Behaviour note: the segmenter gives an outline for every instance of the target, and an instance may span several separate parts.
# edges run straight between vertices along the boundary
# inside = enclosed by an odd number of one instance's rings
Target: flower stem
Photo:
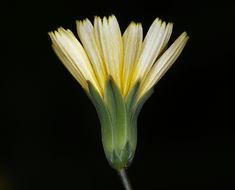
[[[127,175],[126,168],[122,168],[122,169],[118,171],[119,174],[121,178],[121,180],[126,190],[133,190],[130,183],[129,179]]]

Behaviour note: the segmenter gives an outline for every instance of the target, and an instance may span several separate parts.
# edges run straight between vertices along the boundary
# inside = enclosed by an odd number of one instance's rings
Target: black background
[[[93,20],[93,15],[106,16],[115,14],[119,22],[122,32],[132,20],[142,22],[145,34],[153,20],[157,17],[174,22],[174,28],[170,44],[184,31],[187,31],[191,38],[182,54],[173,66],[155,87],[155,92],[145,105],[139,117],[138,128],[138,145],[135,158],[128,171],[135,190],[146,189],[210,189],[218,187],[222,189],[231,189],[235,187],[235,158],[234,125],[233,121],[234,109],[232,105],[234,82],[234,72],[232,68],[234,61],[234,26],[233,5],[226,1],[154,1],[109,1],[105,2],[97,1],[66,1],[36,1],[22,2],[8,1],[5,14],[3,16],[1,43],[3,48],[3,58],[1,62],[2,100],[0,135],[0,186],[1,190],[104,189],[118,190],[123,188],[115,171],[108,164],[104,155],[100,138],[100,128],[95,109],[80,86],[59,61],[52,50],[47,32],[55,29],[60,26],[71,29],[76,34],[75,20],[87,18]]]

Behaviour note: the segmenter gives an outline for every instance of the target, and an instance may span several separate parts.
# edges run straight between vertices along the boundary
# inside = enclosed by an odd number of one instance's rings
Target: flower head
[[[137,119],[140,111],[145,101],[150,97],[153,87],[176,60],[182,51],[188,39],[186,32],[183,32],[171,46],[167,50],[166,47],[172,32],[173,24],[163,22],[157,18],[153,23],[143,40],[143,32],[141,24],[132,22],[122,35],[116,17],[113,15],[108,18],[95,17],[93,26],[88,19],[81,21],[77,21],[77,30],[81,43],[78,40],[70,30],[66,30],[61,27],[56,31],[49,33],[54,51],[63,63],[85,90],[95,106],[98,113],[101,125],[102,137],[103,144],[106,156],[111,166],[118,170],[128,166],[132,161],[136,147],[137,139]]]
[[[61,27],[55,32],[48,32],[52,40],[52,46],[57,55],[70,72],[87,92],[89,92],[87,80],[88,82],[89,80],[103,98],[104,96],[104,91],[107,79],[111,76],[121,91],[124,98],[125,98],[130,90],[137,81],[140,81],[140,88],[138,98],[139,99],[149,90],[155,85],[175,61],[183,49],[188,39],[186,32],[182,33],[174,43],[166,50],[166,47],[172,33],[173,23],[166,23],[157,18],[152,24],[143,41],[143,30],[141,24],[132,22],[130,24],[122,36],[116,17],[113,15],[108,18],[95,17],[93,26],[88,19],[81,21],[77,21],[77,30],[81,43],[78,40],[70,30],[66,30]]]

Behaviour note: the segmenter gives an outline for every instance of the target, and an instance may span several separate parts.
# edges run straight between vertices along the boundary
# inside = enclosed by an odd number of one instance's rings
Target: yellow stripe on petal
[[[124,33],[123,37],[124,51],[123,67],[122,72],[122,92],[124,97],[126,96],[130,88],[130,81],[134,67],[139,57],[142,43],[143,36],[143,32],[141,24],[135,24],[133,21],[128,27]]]
[[[187,42],[189,38],[186,32],[185,32],[181,34],[177,39],[164,53],[153,66],[149,74],[144,81],[141,82],[140,92],[142,92],[139,95],[139,99],[150,89],[157,83],[166,72],[172,65],[178,57],[182,51]]]

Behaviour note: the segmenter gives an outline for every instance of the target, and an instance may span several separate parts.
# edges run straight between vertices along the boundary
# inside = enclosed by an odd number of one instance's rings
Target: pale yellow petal
[[[72,61],[74,65],[80,72],[85,79],[90,81],[98,91],[101,95],[99,84],[98,83],[92,67],[88,58],[83,48],[77,39],[70,30],[64,30],[63,28],[59,28],[57,32],[56,30],[54,34],[54,39],[60,48],[64,55]]]
[[[77,29],[79,37],[82,42],[88,56],[91,62],[96,76],[100,86],[102,90],[102,95],[103,93],[107,77],[106,70],[101,54],[99,47],[96,41],[95,36],[93,25],[92,26],[91,22],[87,19],[82,22],[81,21],[77,21]]]
[[[87,92],[88,90],[88,86],[86,80],[79,70],[76,65],[73,61],[69,56],[66,56],[64,52],[60,46],[57,42],[55,38],[55,36],[53,32],[49,32],[49,35],[52,41],[52,47],[54,51],[58,57],[69,71],[72,75],[80,84]]]
[[[117,58],[118,67],[119,75],[121,75],[122,64],[123,58],[123,43],[122,36],[118,22],[115,16],[113,15],[111,16],[110,16],[108,21],[109,23],[109,27],[111,35],[112,40],[114,45]]]
[[[166,27],[164,36],[163,39],[164,37],[163,42],[161,49],[159,53],[159,57],[161,53],[165,50],[167,45],[172,33],[173,27],[173,23],[168,23]]]
[[[168,23],[166,27],[165,28],[165,23],[161,24],[164,26],[161,26],[163,30],[161,31],[164,33],[159,44],[159,48],[157,52],[156,51],[157,58],[156,56],[157,60],[166,49],[167,45],[167,44],[170,38],[172,31],[173,27],[173,23]],[[145,78],[149,75],[149,72],[153,64],[150,64],[148,68],[147,67],[145,71],[143,72],[145,72],[142,76],[142,81],[146,79]],[[155,58],[155,60],[154,63],[156,60]]]
[[[123,35],[124,53],[123,65],[122,78],[122,92],[124,97],[126,96],[129,90],[130,86],[130,81],[134,67],[139,57],[142,43],[143,35],[142,27],[141,24],[137,24],[133,22],[128,26],[128,27],[124,33]]]
[[[101,56],[103,57],[103,53],[101,43],[101,35],[102,21],[100,17],[95,16],[94,21],[94,34],[96,42],[98,47],[101,52]],[[106,70],[107,72],[107,68],[106,66]]]
[[[96,17],[94,23],[95,35],[98,42],[97,43],[101,50],[104,60],[108,76],[109,75],[111,75],[119,87],[121,87],[121,80],[120,76],[122,64],[123,54],[123,46],[121,34],[119,26],[115,16],[111,16],[107,19],[105,16],[103,19],[103,23],[100,18]]]
[[[144,40],[143,47],[139,60],[136,66],[135,73],[133,76],[132,83],[135,83],[136,80],[142,79],[146,77],[148,73],[155,61],[158,57],[166,45],[169,39],[171,32],[172,28],[172,24],[168,24],[166,27],[166,23],[158,19],[156,19],[151,26]]]
[[[156,62],[151,69],[151,70],[145,80],[141,82],[140,93],[139,98],[140,98],[150,89],[155,85],[175,61],[178,57],[182,51],[187,42],[189,38],[186,32],[185,32],[181,34],[177,39]]]

